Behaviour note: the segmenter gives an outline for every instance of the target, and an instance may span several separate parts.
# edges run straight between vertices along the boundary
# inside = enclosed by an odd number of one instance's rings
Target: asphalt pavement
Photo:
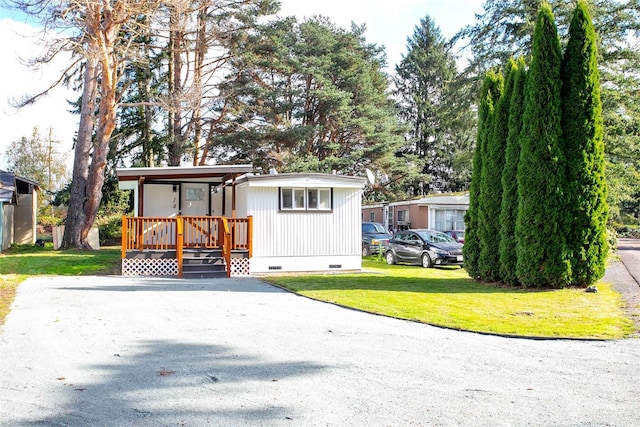
[[[623,426],[640,425],[640,340],[588,341],[514,339],[448,330],[359,312],[304,298],[271,286],[255,278],[200,280],[113,277],[45,277],[28,279],[20,287],[12,310],[0,334],[0,424],[4,426],[203,426],[208,425],[341,426],[466,425],[481,426]]]
[[[618,240],[618,253],[627,270],[634,279],[636,283],[640,285],[640,239],[633,239],[626,238]]]

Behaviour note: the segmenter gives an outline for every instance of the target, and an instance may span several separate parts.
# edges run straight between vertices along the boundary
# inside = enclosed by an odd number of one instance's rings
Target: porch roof
[[[121,168],[116,170],[117,176],[119,181],[137,181],[141,179],[148,180],[177,181],[196,181],[220,183],[232,176],[239,176],[253,171],[253,165],[249,164],[242,164],[240,165],[225,165],[186,167],[181,166],[177,167],[150,167],[128,168]]]

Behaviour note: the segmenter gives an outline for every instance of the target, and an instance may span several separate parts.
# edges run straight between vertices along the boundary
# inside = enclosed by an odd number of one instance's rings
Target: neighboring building
[[[14,243],[21,244],[34,244],[36,240],[37,209],[39,185],[30,180],[16,176],[12,173],[0,170],[0,251],[5,250]]]
[[[361,195],[366,179],[338,175],[306,173],[252,175],[252,165],[146,168],[121,169],[117,171],[120,188],[134,190],[136,217],[123,219],[123,273],[213,277],[201,267],[197,273],[190,271],[193,258],[210,258],[209,266],[221,265],[228,276],[272,272],[350,271],[361,269]],[[149,268],[137,266],[148,263]]]
[[[371,204],[362,206],[362,221],[379,222],[383,224],[389,229],[394,231],[398,230],[423,228],[441,231],[452,230],[464,230],[464,215],[469,206],[469,192],[462,193],[442,194],[431,195],[418,199],[386,203]]]

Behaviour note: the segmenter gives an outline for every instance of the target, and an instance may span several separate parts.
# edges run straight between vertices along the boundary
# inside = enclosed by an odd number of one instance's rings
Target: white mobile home
[[[253,255],[251,259],[251,273],[312,271],[361,270],[361,224],[360,220],[361,192],[365,182],[363,178],[324,174],[291,174],[258,175],[247,175],[237,179],[237,216],[253,216]]]
[[[360,224],[361,194],[365,179],[331,174],[290,174],[250,175],[251,165],[121,169],[117,171],[120,188],[134,190],[135,216],[123,219],[122,260],[123,274],[170,275],[193,277],[207,277],[286,272],[360,270]]]

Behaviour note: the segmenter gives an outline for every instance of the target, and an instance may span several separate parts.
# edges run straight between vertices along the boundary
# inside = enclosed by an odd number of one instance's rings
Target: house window
[[[307,193],[308,197],[307,202],[307,209],[312,210],[331,210],[331,189],[315,189],[311,188],[307,189]]]
[[[447,209],[441,209],[435,211],[435,229],[439,231],[456,230],[465,230],[464,218],[465,210]]]
[[[397,221],[400,222],[408,222],[409,218],[408,220],[409,215],[408,214],[408,210],[398,210],[397,215]]]
[[[376,212],[372,211],[370,213],[370,222],[375,222],[375,213]]]
[[[280,188],[280,210],[326,210],[332,210],[332,190],[327,188],[317,189],[319,188]]]

